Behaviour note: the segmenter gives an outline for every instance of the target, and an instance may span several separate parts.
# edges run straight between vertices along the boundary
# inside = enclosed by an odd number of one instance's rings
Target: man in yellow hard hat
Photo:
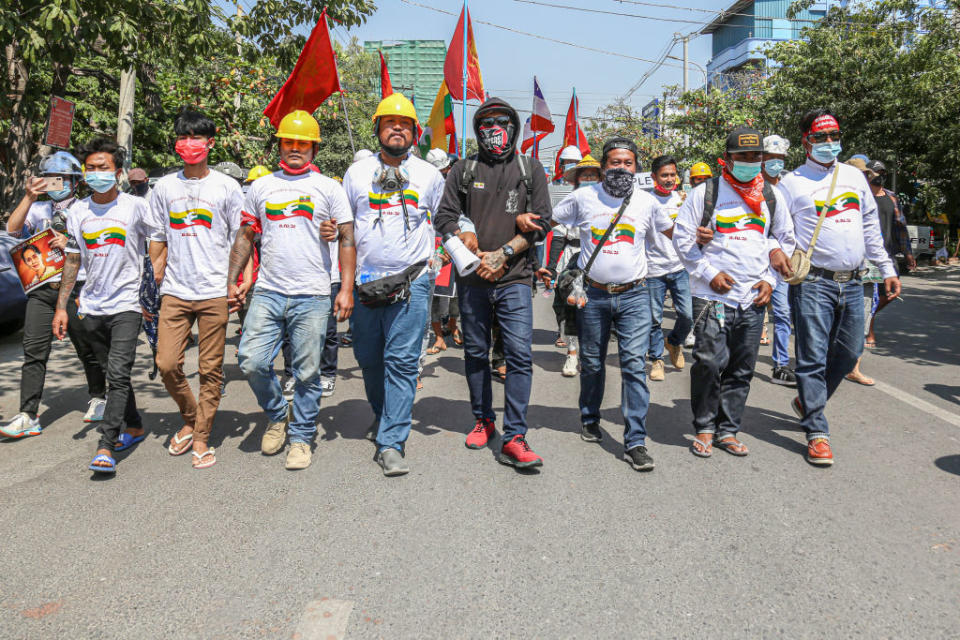
[[[689,176],[691,187],[695,188],[696,187],[712,177],[712,172],[709,166],[703,162],[698,162],[691,167]]]
[[[264,165],[257,165],[251,168],[242,186],[244,194],[246,194],[251,184],[258,179],[267,175],[270,175],[271,171]]]
[[[377,451],[375,459],[386,476],[402,475],[410,471],[404,457],[405,444],[410,432],[420,356],[430,306],[432,275],[426,265],[434,253],[435,233],[431,217],[438,208],[444,184],[441,174],[433,165],[411,154],[416,135],[417,117],[413,104],[401,94],[395,92],[381,102],[373,116],[380,152],[356,161],[347,171],[343,183],[356,225],[358,300],[353,319],[354,353],[362,370],[367,398],[376,417],[366,437],[376,442]]]
[[[304,469],[311,463],[311,446],[316,434],[316,422],[321,396],[321,341],[316,338],[326,330],[331,309],[343,321],[352,313],[355,258],[352,215],[341,185],[316,171],[312,163],[320,140],[318,123],[310,114],[299,109],[284,116],[277,131],[281,170],[256,180],[248,191],[243,210],[243,225],[231,250],[228,279],[230,309],[238,309],[246,296],[235,283],[240,272],[249,259],[256,235],[261,236],[260,269],[239,346],[239,364],[269,422],[260,445],[265,456],[275,454],[283,448],[289,427],[290,448],[286,460],[286,469]],[[285,334],[290,338],[294,384],[291,413],[272,365]],[[321,238],[321,223],[336,220],[340,236],[339,260],[343,267],[343,287],[332,302],[332,286],[337,258],[328,241]]]

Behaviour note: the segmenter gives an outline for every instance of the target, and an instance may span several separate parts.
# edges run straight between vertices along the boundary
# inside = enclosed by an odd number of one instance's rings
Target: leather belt
[[[825,269],[819,267],[811,266],[809,274],[832,280],[841,283],[860,278],[861,274],[860,270],[842,271],[833,271]]]
[[[585,281],[592,287],[599,289],[611,294],[616,294],[628,291],[639,285],[644,283],[646,279],[642,278],[628,283],[619,284],[607,283],[601,283],[593,280],[588,277],[585,277]]]

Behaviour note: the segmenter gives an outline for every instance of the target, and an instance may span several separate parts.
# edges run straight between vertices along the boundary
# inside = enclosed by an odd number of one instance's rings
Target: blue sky
[[[506,99],[519,109],[530,110],[533,75],[537,76],[557,125],[561,129],[573,86],[577,89],[581,115],[593,115],[597,108],[625,93],[652,67],[651,63],[597,53],[505,31],[476,22],[481,20],[556,39],[639,58],[656,60],[675,32],[694,33],[713,18],[710,13],[690,9],[718,11],[732,3],[700,0],[682,3],[682,8],[667,8],[614,0],[541,0],[546,3],[641,15],[665,19],[657,20],[595,14],[523,3],[515,0],[473,0],[469,3],[485,87],[490,94]],[[362,26],[347,30],[338,26],[332,34],[342,42],[355,35],[359,40],[450,39],[458,19],[395,0],[378,0],[378,11]],[[682,83],[681,62],[668,59],[667,64],[654,73],[633,96],[631,102],[639,109],[662,91],[662,86]],[[710,56],[710,36],[698,36],[689,42],[689,60],[704,67]],[[415,0],[419,3],[459,14],[463,0]],[[691,64],[688,78],[692,87],[701,85],[704,75]],[[542,142],[544,149],[560,144],[560,136],[555,133]],[[678,42],[671,55],[681,58],[683,49]],[[649,4],[673,4],[664,0],[649,0]],[[459,107],[456,114],[459,131],[461,116]],[[680,20],[700,22],[691,25]]]

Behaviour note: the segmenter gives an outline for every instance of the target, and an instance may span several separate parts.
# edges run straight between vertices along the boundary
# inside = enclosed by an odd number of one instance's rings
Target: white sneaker
[[[684,348],[692,348],[695,343],[695,337],[693,333],[694,332],[690,332],[686,338],[684,344]]]
[[[568,353],[567,355],[561,372],[564,377],[575,377],[578,373],[578,366],[579,362],[577,353]]]
[[[89,402],[88,408],[83,418],[84,423],[88,423],[102,421],[106,404],[106,400],[102,398],[92,398]]]
[[[322,397],[329,397],[333,395],[335,390],[336,382],[336,378],[322,378],[321,383]]]
[[[292,400],[294,394],[295,384],[295,378],[291,377],[284,383],[283,390],[283,394],[285,398],[288,402]]]
[[[18,413],[14,418],[0,428],[0,435],[7,438],[17,439],[41,434],[42,429],[38,418],[31,419],[26,413]]]

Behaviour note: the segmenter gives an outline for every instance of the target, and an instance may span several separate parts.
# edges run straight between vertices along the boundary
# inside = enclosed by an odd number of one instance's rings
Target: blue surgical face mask
[[[840,141],[829,141],[831,142],[813,143],[810,154],[813,159],[822,163],[830,163],[834,162],[841,152],[842,148]]]
[[[63,182],[64,188],[60,190],[46,192],[47,194],[53,201],[59,202],[64,200],[73,194],[73,182],[69,179],[64,179]]]
[[[105,193],[111,190],[116,184],[117,179],[115,172],[105,171],[94,171],[85,173],[84,180],[96,193]]]
[[[781,159],[771,159],[764,162],[764,167],[767,175],[773,177],[778,177],[785,167],[785,162]]]
[[[761,162],[748,162],[732,161],[733,166],[730,172],[736,180],[743,183],[751,182],[761,172]]]

